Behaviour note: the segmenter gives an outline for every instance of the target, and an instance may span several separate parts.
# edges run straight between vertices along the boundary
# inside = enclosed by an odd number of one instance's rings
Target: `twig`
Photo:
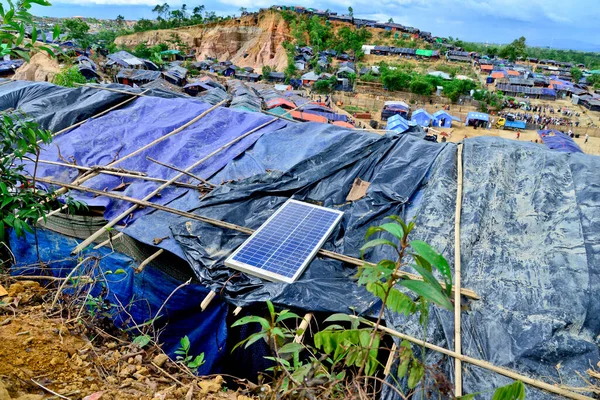
[[[157,164],[184,174],[189,176],[203,183],[204,184],[214,188],[216,185],[202,178],[187,171],[174,166],[163,163],[148,156],[147,155],[146,159]]]
[[[31,379],[32,382],[41,388],[50,393],[58,397],[63,399],[70,400],[70,398],[62,395],[51,390],[39,383],[33,379]]]
[[[84,263],[88,260],[96,257],[91,256],[84,259],[73,268],[64,280],[58,289],[57,293],[51,305],[51,308],[55,308],[54,307],[59,298],[63,288],[68,280],[71,279],[75,271]]]
[[[177,383],[182,386],[184,386],[184,384],[176,378],[170,374],[153,362],[150,363],[161,372],[171,379]]]

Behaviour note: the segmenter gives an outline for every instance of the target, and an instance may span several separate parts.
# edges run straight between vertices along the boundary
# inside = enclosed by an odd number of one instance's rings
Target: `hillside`
[[[282,44],[286,39],[290,39],[290,32],[288,24],[283,20],[280,13],[270,11],[220,23],[207,25],[200,25],[182,28],[141,32],[125,36],[118,37],[114,42],[119,46],[133,47],[138,44],[144,42],[151,46],[171,40],[173,35],[178,35],[183,42],[196,51],[197,59],[201,60],[207,57],[229,60],[242,67],[250,67],[259,69],[266,65],[281,71],[287,66],[287,56]]]

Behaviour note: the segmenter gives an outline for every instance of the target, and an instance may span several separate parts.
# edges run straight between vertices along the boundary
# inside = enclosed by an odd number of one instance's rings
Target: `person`
[[[587,143],[589,139],[589,135],[587,132],[585,135],[585,139],[584,143]]]
[[[516,139],[520,139],[521,132],[518,130],[516,134]]]

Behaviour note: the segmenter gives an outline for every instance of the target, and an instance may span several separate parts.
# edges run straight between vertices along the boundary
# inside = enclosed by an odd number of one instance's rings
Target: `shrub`
[[[85,77],[81,74],[77,66],[73,66],[69,68],[65,68],[59,73],[54,77],[53,83],[63,86],[68,87],[75,87],[74,83],[84,84],[87,82]]]

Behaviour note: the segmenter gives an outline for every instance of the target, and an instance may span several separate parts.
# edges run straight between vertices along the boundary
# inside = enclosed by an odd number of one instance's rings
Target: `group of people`
[[[549,125],[566,126],[570,126],[579,127],[579,121],[573,121],[566,117],[548,115],[544,113],[529,113],[521,112],[513,113],[505,111],[499,111],[498,116],[506,118],[510,113],[514,118],[516,120],[521,121],[525,121],[531,124],[539,125],[541,130]],[[567,114],[562,114],[568,116],[574,115],[571,113]]]

